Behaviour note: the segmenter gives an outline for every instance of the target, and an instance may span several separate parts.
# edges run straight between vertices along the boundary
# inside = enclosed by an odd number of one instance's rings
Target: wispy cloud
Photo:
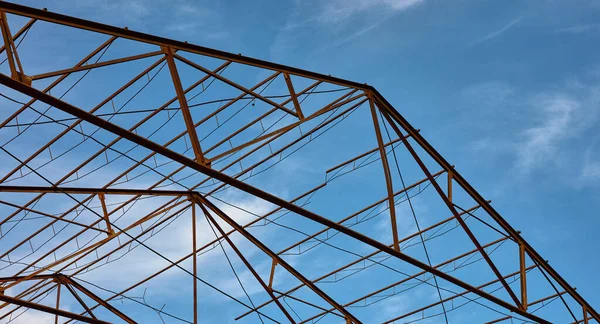
[[[516,174],[525,175],[542,169],[561,168],[568,171],[576,178],[581,172],[581,177],[595,178],[598,171],[597,163],[585,153],[587,147],[577,147],[572,144],[574,139],[583,136],[590,136],[597,124],[599,115],[597,108],[600,103],[600,85],[593,83],[588,85],[572,78],[561,86],[534,93],[520,92],[506,83],[491,82],[471,86],[463,90],[463,94],[481,104],[484,109],[478,110],[487,121],[489,129],[503,130],[500,136],[481,137],[471,144],[471,149],[487,151],[498,157],[502,155],[508,156],[512,159]],[[490,114],[503,117],[490,120]],[[582,159],[585,155],[587,163],[582,166]]]
[[[49,324],[54,323],[55,318],[53,314],[45,313],[29,309],[24,312],[24,313],[17,317],[9,323],[16,324],[28,324],[32,323],[45,324]],[[16,313],[19,314],[21,313]]]
[[[318,20],[324,23],[342,23],[347,21],[356,15],[363,14],[368,11],[378,9],[389,10],[397,12],[405,10],[424,2],[424,0],[353,0],[347,0],[343,1],[337,0],[326,2],[318,17]]]
[[[271,47],[271,52],[274,56],[283,51],[289,52],[293,43],[292,39],[298,37],[298,33],[317,30],[327,40],[326,45],[321,47],[317,52],[339,46],[352,41],[372,31],[397,14],[422,4],[426,1],[424,0],[329,0],[320,2],[297,2],[297,7],[276,36],[275,41]]]
[[[517,164],[520,170],[527,172],[537,165],[542,164],[549,159],[553,158],[558,154],[559,146],[563,140],[573,135],[569,131],[573,129],[575,121],[575,116],[580,108],[580,103],[567,95],[558,94],[545,98],[541,98],[533,104],[542,111],[541,124],[525,129],[522,133],[522,141],[519,142],[517,148]]]
[[[203,3],[202,4],[185,1],[180,1],[177,5],[173,7],[172,17],[164,26],[164,30],[169,33],[173,33],[177,35],[191,36],[201,41],[210,41],[223,39],[229,36],[229,32],[227,31],[221,15],[217,9]]]
[[[580,25],[575,25],[559,29],[555,32],[559,33],[580,34],[591,32],[598,31],[600,30],[600,24],[578,24]]]
[[[69,3],[68,8],[64,8],[65,11],[79,10],[83,10],[103,21],[107,21],[121,25],[125,22],[130,22],[137,23],[151,14],[151,8],[148,2],[139,0],[83,0],[71,3]],[[58,2],[58,6],[65,7],[65,3]]]
[[[493,32],[475,40],[471,42],[470,46],[475,46],[481,44],[499,36],[509,30],[515,26],[524,19],[522,18],[524,17],[520,17],[516,19],[515,19],[507,24],[501,28]]]
[[[374,10],[382,10],[388,12],[399,12],[420,4],[424,3],[426,0],[374,0],[370,1],[362,0],[348,0],[344,1],[338,0],[329,0],[317,4],[317,10],[311,14],[307,15],[301,14],[295,19],[289,20],[284,27],[286,31],[308,26],[312,24],[339,24],[346,23],[356,16],[367,13]],[[300,6],[296,9],[303,12],[306,9]]]
[[[600,158],[594,158],[594,145],[593,145],[587,149],[585,153],[583,161],[579,178],[580,183],[589,184],[597,184],[600,179]]]

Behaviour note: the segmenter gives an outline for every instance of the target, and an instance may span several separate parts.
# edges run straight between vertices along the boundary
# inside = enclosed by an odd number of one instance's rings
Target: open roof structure
[[[48,316],[50,322],[166,322],[173,323],[226,322],[360,323],[455,322],[599,323],[600,315],[421,135],[374,87],[326,75],[6,2],[0,2],[2,36],[0,86],[0,322],[18,322],[34,311]]]

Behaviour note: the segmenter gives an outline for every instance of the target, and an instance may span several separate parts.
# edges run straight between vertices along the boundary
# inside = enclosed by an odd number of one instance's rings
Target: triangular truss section
[[[269,62],[10,3],[0,2],[3,62],[0,73],[0,171],[0,287],[0,321],[11,322],[28,309],[49,313],[65,322],[157,322],[222,322],[234,319],[244,322],[340,323],[464,322],[468,313],[473,322],[600,323],[599,313],[466,181],[376,89],[371,86]],[[36,40],[67,35],[80,45],[74,51]],[[43,298],[52,292],[57,300],[52,306]],[[51,71],[34,71],[42,65]],[[117,310],[111,302],[122,301]]]
[[[86,323],[109,323],[98,319],[93,310],[99,307],[103,308],[117,318],[127,323],[136,323],[133,320],[113,306],[108,303],[78,282],[68,276],[60,274],[55,274],[51,275],[41,275],[18,277],[0,278],[0,282],[4,284],[9,284],[26,283],[31,284],[30,289],[34,289],[39,292],[25,300],[21,297],[28,294],[21,293],[15,296],[8,296],[3,291],[0,295],[0,301],[5,302],[4,306],[8,305],[12,305],[16,306],[8,317],[3,316],[4,319],[9,322],[19,317],[22,313],[22,309],[31,309],[55,315],[57,323],[59,318],[63,319],[80,321]],[[61,308],[61,297],[64,301],[68,298],[74,299],[84,311],[80,314],[67,310]],[[53,294],[55,298],[55,306],[53,307],[40,302],[50,294]],[[95,304],[93,307],[89,306],[90,301]]]

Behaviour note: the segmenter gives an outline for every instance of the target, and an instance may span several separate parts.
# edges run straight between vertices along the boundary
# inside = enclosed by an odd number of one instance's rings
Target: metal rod
[[[279,265],[280,265],[300,281],[302,282],[314,292],[343,314],[346,318],[351,319],[353,323],[363,323],[329,296],[323,291],[301,274],[275,253],[236,222],[232,218],[226,214],[204,197],[200,195],[194,195],[198,203],[207,207],[244,237],[270,257],[276,260]],[[276,300],[275,296],[271,296]],[[229,237],[223,236],[227,239]]]
[[[194,123],[180,79],[178,71],[174,58],[174,52],[172,48],[168,47],[163,47],[162,50],[165,55],[174,86],[178,99],[183,117],[197,162],[202,164],[206,164],[206,162],[199,142]],[[219,74],[214,73],[213,77],[219,75]]]
[[[519,243],[523,244],[528,255],[533,259],[557,282],[581,305],[586,307],[595,320],[600,321],[600,314],[590,306],[588,302],[555,271],[538,253],[532,246],[527,243],[515,229],[476,191],[462,176],[459,172],[454,171],[453,178],[456,183],[479,204],[505,231]],[[412,126],[398,112],[375,88],[371,88],[379,107],[389,114],[392,119],[402,127],[405,131],[409,133],[420,146],[426,152],[442,167],[448,170],[452,169],[451,164],[446,161]]]
[[[291,323],[296,323],[292,317],[285,308],[274,295],[272,290],[262,279],[252,266],[243,255],[225,232],[208,211],[197,198],[196,201],[202,210],[205,216],[217,229],[221,236],[227,241],[230,246],[242,261],[246,267],[260,284],[265,291],[276,304],[282,312]]]
[[[87,323],[98,324],[111,324],[108,322],[102,321],[77,314],[73,313],[36,303],[7,296],[8,295],[0,294],[0,301],[1,301],[21,306],[33,309],[47,313],[69,318],[72,319]]]
[[[400,248],[398,240],[398,230],[397,225],[395,203],[393,185],[387,157],[377,115],[375,106],[372,99],[369,95],[369,102],[373,125],[374,127],[381,160],[385,179],[388,196],[388,201],[390,217],[390,222],[394,247],[399,252]]]

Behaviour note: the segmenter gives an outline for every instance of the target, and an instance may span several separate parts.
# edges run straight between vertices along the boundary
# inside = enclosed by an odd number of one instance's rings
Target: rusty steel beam
[[[0,278],[0,282],[4,283],[8,282],[17,281],[46,280],[50,279],[57,284],[57,304],[56,308],[57,310],[60,300],[60,288],[63,284],[76,299],[83,306],[93,319],[97,319],[93,314],[90,309],[83,301],[74,289],[76,289],[83,293],[90,298],[104,307],[111,312],[130,324],[135,324],[136,322],[102,299],[92,292],[68,276],[60,273],[54,273],[52,274],[43,274],[32,276],[33,277],[22,276],[4,277]],[[34,296],[32,300],[41,295],[39,293],[38,296]]]
[[[26,33],[33,25],[37,20],[38,19],[31,19],[12,36],[13,41],[14,41],[18,39]],[[0,45],[0,54],[4,52],[6,48],[3,44],[1,47]]]
[[[87,20],[38,9],[7,2],[0,2],[0,10],[17,15],[33,18],[40,20],[114,36],[160,46],[167,46],[192,53],[203,55],[248,65],[310,78],[339,85],[355,88],[368,90],[370,87],[362,83],[354,82],[331,76],[297,68],[244,56],[240,54],[234,54],[188,43],[147,34]]]
[[[115,125],[46,94],[22,84],[4,76],[0,74],[0,83],[13,89],[29,95],[76,116],[106,130],[133,141],[147,148],[158,152],[176,161],[189,166],[207,175],[262,198],[277,205],[283,206],[292,211],[307,218],[337,230],[367,244],[385,251],[406,262],[423,269],[427,269],[441,278],[462,287],[473,291],[491,301],[531,319],[545,321],[525,312],[518,308],[513,306],[498,298],[478,290],[466,283],[444,273],[434,269],[419,261],[392,249],[381,243],[306,210],[270,194],[260,190],[240,181],[206,167],[144,138],[129,132]]]
[[[212,216],[208,210],[204,206],[202,202],[196,197],[194,197],[197,204],[199,205],[207,219],[216,228],[222,237],[226,240],[229,245],[234,251],[242,261],[246,267],[252,274],[272,300],[273,300],[281,311],[285,316],[291,323],[295,323],[293,318],[285,308],[274,295],[272,289],[264,282],[260,276],[252,266],[233,242],[218,223]],[[222,211],[216,212],[216,206],[212,206],[211,210],[212,209],[215,213],[223,215]],[[239,226],[240,230],[244,227]]]
[[[144,71],[139,74],[97,106],[92,111],[99,108],[108,102],[113,97],[124,90],[149,71],[158,65],[164,58],[156,62]],[[46,145],[31,156],[22,164],[9,173],[4,179],[8,178],[13,173],[48,147],[52,143],[57,140],[69,130],[76,126],[81,121],[77,121]],[[94,159],[107,149],[107,147],[119,141],[120,137],[112,141],[112,142],[92,156],[79,166],[60,179],[55,185],[62,182],[72,175],[79,169]],[[173,102],[178,98],[175,97],[146,117],[131,128],[129,130],[135,130],[140,125]],[[185,91],[188,92],[209,78],[209,75],[195,83]],[[9,220],[21,210],[18,210],[10,216],[0,221],[0,225]],[[30,201],[26,206],[30,205],[39,199],[44,194],[42,193]],[[228,61],[217,68],[215,71],[220,71],[229,65]],[[95,51],[97,51],[111,43],[115,39],[110,39]],[[117,178],[107,184],[105,187],[107,187],[118,180]],[[86,61],[84,59],[78,64],[82,64]],[[54,223],[50,223],[46,228],[52,225]],[[140,163],[129,169],[131,170]],[[146,158],[148,159],[153,155],[151,155]],[[91,199],[89,196],[86,200]],[[180,135],[185,135],[185,132]],[[30,103],[36,100],[34,99]],[[123,175],[127,173],[127,170]],[[0,180],[1,183],[4,180]]]
[[[249,141],[232,148],[215,156],[209,159],[210,161],[214,161],[226,156],[234,153],[242,149],[267,139],[273,138],[278,135],[282,135],[301,125],[306,122],[318,117],[332,110],[340,107],[351,102],[361,98],[362,94],[357,96],[353,97],[336,104],[325,107],[327,109],[322,109],[308,117],[304,117],[299,121],[283,127],[279,129],[273,131],[259,136]],[[216,148],[216,144],[212,148]]]
[[[194,197],[201,206],[204,205],[212,211],[230,226],[254,245],[268,255],[291,274],[308,287],[321,298],[326,301],[344,315],[345,318],[351,320],[353,324],[363,323],[328,295],[300,273],[293,267],[275,253],[241,226],[228,215],[226,214],[211,202],[201,195],[194,195]],[[271,293],[271,297],[276,303],[280,305],[277,298]],[[267,290],[271,291],[264,283],[261,279],[262,286]],[[227,239],[229,237],[223,236]],[[216,224],[213,219],[212,221]]]
[[[523,305],[512,289],[510,287],[496,266],[491,259],[483,249],[480,243],[471,230],[462,219],[454,205],[449,200],[439,185],[411,145],[395,123],[391,119],[388,114],[384,113],[384,116],[392,127],[398,136],[403,139],[404,146],[408,150],[423,172],[429,179],[441,198],[455,217],[471,241],[475,245],[490,267],[518,308],[524,311]]]
[[[289,92],[291,96],[294,107],[299,119],[304,119],[304,116],[293,85],[291,79],[290,75],[288,73],[284,73],[284,78]]]
[[[65,74],[70,74],[76,72],[85,71],[97,68],[128,62],[161,55],[163,53],[160,51],[155,51],[153,52],[145,53],[106,61],[65,69],[34,75],[30,77],[34,81],[53,77],[57,76],[61,76]]]
[[[180,106],[181,110],[194,153],[197,163],[206,164],[206,161],[204,157],[194,123],[180,79],[177,67],[174,58],[174,50],[169,47],[161,47],[166,59]],[[213,77],[219,75],[214,72]]]
[[[138,195],[161,196],[169,196],[178,197],[191,195],[189,191],[166,190],[148,189],[125,189],[78,187],[63,187],[55,186],[51,187],[37,186],[16,186],[0,185],[0,192],[27,193],[36,193],[77,194],[93,194],[116,195]]]
[[[1,200],[0,199],[0,204],[2,204],[29,212],[44,216],[50,218],[67,223],[76,225],[84,228],[93,230],[109,234],[110,232],[81,223],[53,215],[43,212],[30,208],[25,207],[15,204]],[[2,192],[2,189],[0,189],[0,192]]]
[[[398,232],[396,216],[395,202],[395,198],[391,174],[383,140],[375,107],[373,103],[373,99],[369,95],[369,102],[372,119],[373,124],[379,149],[380,157],[382,164],[388,196],[388,202],[390,217],[390,223],[394,247],[398,251],[400,251],[400,247],[398,241]]]
[[[382,324],[389,324],[412,315],[422,312],[427,309],[431,308],[454,299],[465,295],[472,292],[466,290],[462,292],[455,294],[440,301],[435,302],[423,307],[414,310],[406,313],[402,315],[386,321]],[[478,289],[482,289],[489,286],[494,284],[500,282],[500,279],[495,279],[481,285],[477,286]],[[504,281],[505,280],[519,274],[521,271],[517,271],[503,276]],[[532,265],[527,268],[528,271],[537,267],[537,265]],[[540,321],[547,323],[551,323],[550,322],[543,320]],[[518,315],[524,316],[522,313]],[[529,314],[528,312],[524,314]],[[539,322],[540,320],[535,321]]]
[[[291,113],[303,120],[305,118],[300,110],[298,98],[300,94],[296,94],[291,83],[291,76],[298,76],[311,79],[316,80],[315,84],[322,82],[326,82],[355,88],[353,91],[361,90],[369,96],[373,116],[375,110],[373,106],[374,101],[381,114],[383,114],[384,122],[387,120],[399,137],[396,141],[403,142],[415,160],[421,167],[424,172],[448,207],[453,213],[455,218],[464,229],[477,248],[481,250],[480,245],[474,235],[469,235],[469,229],[460,222],[461,217],[456,215],[459,213],[454,208],[452,201],[452,183],[455,182],[469,195],[474,198],[477,203],[484,207],[484,209],[502,228],[509,236],[504,238],[514,240],[519,245],[520,267],[521,274],[526,265],[525,260],[525,255],[529,256],[535,264],[546,270],[549,274],[564,290],[568,294],[574,298],[576,302],[581,305],[584,315],[584,321],[587,321],[587,316],[598,319],[596,311],[590,307],[584,299],[575,292],[574,288],[570,288],[566,282],[559,276],[554,271],[537,253],[533,248],[528,245],[520,236],[518,232],[513,233],[514,230],[506,223],[506,225],[501,222],[505,222],[500,215],[495,215],[493,209],[489,206],[489,202],[482,201],[478,193],[471,188],[469,184],[452,170],[443,159],[434,149],[429,149],[428,144],[422,137],[418,136],[418,132],[407,122],[400,115],[375,89],[367,85],[352,84],[352,82],[321,75],[310,72],[287,67],[276,64],[272,65],[268,62],[264,62],[244,57],[240,55],[235,55],[223,52],[215,51],[208,49],[208,53],[202,53],[200,48],[194,45],[190,45],[186,43],[177,44],[177,42],[135,32],[131,32],[127,30],[86,21],[80,19],[49,13],[37,11],[34,9],[12,4],[7,4],[0,2],[0,11],[14,13],[10,10],[16,11],[25,16],[33,18],[30,22],[37,20],[38,16],[31,16],[31,14],[46,17],[44,20],[88,30],[91,30],[112,35],[111,39],[113,40],[118,37],[132,39],[149,44],[157,45],[163,48],[169,48],[173,51],[181,51],[216,57],[222,59],[225,57],[231,57],[226,64],[233,62],[255,66],[274,71],[276,75],[283,74],[290,95],[288,100],[284,103],[268,102],[268,97],[257,98],[255,93],[251,88],[250,90],[226,78],[219,76],[214,70],[212,74],[207,73],[206,77],[212,77],[223,82],[232,87],[242,90],[243,94],[239,97],[230,101],[231,105],[247,95],[252,96],[269,104],[275,103],[276,104],[270,112],[261,116],[251,123],[244,126],[239,130],[227,136],[221,143],[225,143],[227,138],[231,138],[253,124],[258,122],[262,123],[262,119],[270,114],[270,113],[284,107],[288,103],[293,103],[296,111],[286,111],[286,113]],[[355,239],[372,246],[376,248],[376,253],[387,253],[392,257],[400,259],[422,269],[422,271],[438,275],[429,268],[423,268],[424,264],[421,264],[417,261],[401,253],[395,253],[389,250],[394,248],[394,243],[397,243],[397,238],[392,245],[377,245],[378,242],[372,240],[338,223],[338,227],[332,227],[328,220],[320,215],[310,212],[301,207],[296,206],[290,201],[283,200],[266,192],[262,191],[243,182],[246,179],[239,181],[244,174],[249,172],[252,177],[252,171],[258,166],[277,155],[271,151],[271,155],[247,168],[242,167],[241,161],[255,152],[260,148],[266,145],[270,147],[271,143],[281,136],[279,133],[268,136],[260,137],[254,140],[247,141],[239,147],[233,148],[225,154],[221,154],[213,159],[220,161],[221,157],[225,157],[238,151],[255,143],[261,143],[254,148],[240,157],[236,159],[240,164],[242,171],[233,176],[234,177],[225,175],[224,171],[230,168],[234,162],[230,163],[222,170],[211,173],[210,169],[202,168],[201,161],[195,161],[185,158],[180,154],[172,151],[167,148],[169,144],[174,142],[174,140],[164,145],[160,146],[152,147],[152,144],[159,145],[148,140],[140,146],[151,150],[152,153],[142,160],[138,161],[133,159],[135,165],[105,186],[104,189],[108,188],[111,183],[115,183],[120,184],[125,181],[118,182],[123,176],[127,177],[128,172],[141,165],[149,169],[141,174],[153,171],[157,173],[163,178],[148,189],[149,191],[160,186],[165,181],[170,180],[174,183],[185,180],[188,176],[177,180],[173,178],[181,171],[190,168],[206,176],[201,182],[193,186],[191,190],[186,192],[180,196],[173,197],[183,197],[201,195],[194,190],[210,179],[222,181],[218,184],[217,189],[212,190],[209,195],[226,186],[230,186],[249,193],[257,197],[275,204],[278,210],[284,208],[302,217],[310,219],[325,226],[325,231],[333,229],[350,236]],[[485,292],[478,291],[477,287],[473,287],[451,276],[443,278],[450,282],[463,288],[467,291],[472,291],[469,289],[474,289],[473,292],[507,309],[530,319],[537,320],[531,314],[526,312],[527,308],[527,286],[525,276],[521,276],[521,295],[518,299],[513,291],[503,282],[503,278],[499,272],[484,251],[480,251],[484,258],[505,288],[515,303],[517,309],[509,307],[511,305],[499,299],[494,299],[494,296],[486,295]],[[407,138],[412,137],[418,145],[442,167],[442,172],[445,171],[448,173],[448,183],[447,194],[444,194],[435,179],[431,179],[431,175],[420,159],[408,144]],[[167,175],[164,175],[157,171],[158,167],[155,169],[144,164],[145,161],[156,154],[160,154],[169,158],[171,163],[175,162],[182,165]],[[111,123],[107,123],[99,127],[114,133],[118,136],[117,140],[113,141],[109,146],[105,146],[93,156],[97,156],[121,139],[126,139],[140,145],[139,140],[144,138],[132,136],[137,126],[129,130],[125,130],[116,126]],[[24,210],[28,213],[34,211],[35,207],[29,208],[30,204],[37,204],[38,199],[48,192],[41,192],[36,199],[35,197],[31,202],[21,206],[16,207],[18,210],[0,223],[4,223],[18,213]],[[39,98],[39,94],[32,91],[34,95],[30,101],[10,117],[10,119],[4,122],[3,125],[7,123],[18,115]],[[89,66],[83,67],[72,69],[65,69],[64,74],[60,74],[59,80],[61,80],[70,73],[91,68]],[[100,245],[96,245],[93,249],[87,249],[83,251],[78,251],[76,256],[79,260],[96,249]],[[10,32],[4,32],[5,36],[9,35],[11,45],[6,47],[7,50],[14,49],[16,55],[16,47],[14,43],[15,36],[10,35]],[[68,212],[63,214],[64,216],[74,209],[77,211],[77,206],[85,203],[94,197],[97,193],[90,193],[90,195],[84,202],[80,202]],[[385,148],[388,144],[383,144],[383,141],[378,141],[378,149],[381,156],[381,150],[383,147],[382,163],[385,155]],[[133,224],[139,224],[152,218],[154,214],[150,213],[137,221]],[[303,134],[298,139],[291,142],[278,151],[282,152],[286,149],[306,136]],[[90,158],[76,169],[68,173],[72,174],[94,159]],[[70,109],[68,106],[51,104],[57,108],[66,111]],[[129,202],[135,201],[136,197],[140,197],[142,193],[133,193],[134,198],[130,198]],[[273,262],[272,273],[270,280],[272,280],[275,266],[278,264],[274,258]],[[188,65],[202,69],[200,65],[189,61]],[[352,109],[352,107],[334,117],[332,120],[341,116]],[[19,245],[26,243],[30,239],[35,236],[35,233],[24,240]],[[283,127],[280,134],[286,133],[293,128],[287,128]],[[28,160],[20,164],[20,167],[15,169],[13,173],[19,170],[22,166],[28,164]],[[0,76],[0,83],[7,84],[11,83],[7,80],[2,80],[4,76]],[[13,79],[23,83],[23,78],[15,77],[13,72]],[[94,119],[88,115],[93,115],[92,113],[84,114],[88,112],[83,111],[83,116]],[[209,115],[216,117],[216,113],[225,108],[221,108]],[[104,66],[102,61],[96,65],[90,64],[94,67]],[[194,125],[199,125],[211,117],[207,117],[200,122]],[[106,207],[102,201],[105,216],[107,216]],[[25,79],[25,85],[12,85],[16,87],[28,85]],[[149,117],[137,124],[140,125],[150,118]],[[47,143],[44,147],[49,149],[51,143]],[[86,232],[90,228],[84,228],[80,233]],[[6,25],[6,19],[4,15],[2,22]],[[222,237],[228,238],[229,232],[226,236],[223,232]],[[180,98],[183,91],[179,91],[178,96]],[[59,219],[54,219],[51,224],[54,224]],[[17,56],[15,63],[20,65]],[[115,61],[113,64],[123,63],[124,61],[117,62]],[[97,120],[90,122],[97,126],[94,122],[100,122]],[[386,183],[387,186],[393,188],[390,183]],[[90,226],[95,226],[99,222],[95,222]],[[2,31],[7,31],[8,28],[4,27]],[[63,135],[59,135],[54,141],[60,138]],[[268,287],[272,289],[272,281]],[[53,99],[52,95],[45,98]],[[234,228],[230,233],[237,232]],[[183,49],[177,46],[183,44]],[[401,127],[404,131],[401,132],[398,127]],[[49,266],[58,265],[58,263],[54,263]],[[38,233],[49,225],[36,232]],[[319,127],[312,130],[316,132]],[[394,208],[392,203],[389,208]],[[7,6],[8,10],[2,10]],[[21,30],[27,30],[24,26]],[[166,43],[162,43],[162,40],[166,40]],[[22,74],[22,66],[19,69]],[[179,76],[173,78],[179,80]],[[10,178],[9,174],[4,178]],[[324,113],[323,109],[318,112]],[[78,188],[81,189],[92,189],[90,188]],[[165,197],[170,194],[164,193]],[[260,65],[263,63],[267,63],[267,65]],[[49,91],[48,88],[42,92]],[[127,84],[123,89],[128,88]],[[20,90],[17,91],[28,94]],[[176,198],[170,200],[174,202]],[[107,228],[111,224],[107,223]],[[192,253],[196,257],[196,252]],[[277,298],[272,300],[277,302]],[[162,191],[157,190],[158,194]],[[389,197],[390,190],[387,192]],[[35,269],[34,273],[39,272]],[[546,277],[551,284],[553,283]],[[59,98],[57,102],[61,103]],[[40,100],[46,103],[48,101]],[[327,184],[327,179],[326,181],[323,185]],[[106,254],[110,255],[111,251]],[[184,107],[180,107],[183,111]],[[82,121],[78,121],[75,125]],[[402,134],[406,131],[406,135]],[[389,173],[389,165],[388,167],[388,175]],[[196,248],[194,244],[194,252]],[[558,296],[562,298],[560,293]],[[85,121],[90,121],[84,118]],[[124,136],[119,135],[124,133]],[[40,153],[44,150],[39,150]],[[226,56],[219,56],[222,54]],[[67,179],[68,176],[62,180]],[[518,312],[525,312],[525,314]],[[348,322],[352,320],[347,319]],[[128,204],[127,201],[124,205]],[[246,226],[242,226],[244,229]],[[47,266],[45,269],[49,269]],[[558,290],[555,289],[558,294]]]
[[[94,110],[99,108],[106,103],[113,97],[124,90],[149,71],[158,65],[163,60],[159,60],[139,74],[118,90],[94,108]],[[85,165],[107,149],[107,147],[115,143],[121,139],[117,138],[108,145],[86,160],[86,161],[59,180],[57,184],[60,183],[76,172],[77,170]],[[144,122],[176,100],[177,97],[175,97],[146,117],[131,128],[130,130],[134,130]],[[32,159],[54,141],[58,140],[65,133],[79,123],[79,120],[66,130],[29,158],[24,163]],[[100,47],[81,61],[78,65],[82,64],[94,54],[94,52],[98,52],[103,48],[109,45],[115,38],[111,38]],[[206,76],[193,84],[184,91],[188,92],[206,80],[211,76]],[[214,70],[217,72],[221,71],[228,66],[230,62],[226,62]],[[7,221],[22,210],[19,209],[9,217],[4,219],[0,224]],[[42,193],[28,203],[27,206],[33,203],[43,195]],[[13,173],[17,171],[19,167],[23,167],[23,164],[16,168],[4,178],[8,178]],[[38,232],[43,230],[53,224],[54,222],[42,228]],[[106,187],[118,180],[118,178],[110,182]],[[45,90],[46,91],[58,82],[55,81],[52,85]],[[36,99],[33,99],[28,103],[30,104]],[[93,198],[92,195],[85,200]],[[27,241],[28,240],[24,240],[23,243]]]
[[[349,268],[373,257],[383,252],[377,249],[376,251],[355,260],[326,274],[322,275],[312,281],[316,283]],[[400,240],[400,243],[406,242],[411,239],[420,235],[428,231],[436,228],[447,223],[452,220],[454,220],[454,216],[453,216],[429,226],[425,228],[418,232],[411,234],[404,238]],[[300,284],[284,293],[287,295],[301,288],[304,285]],[[237,317],[236,320],[238,320],[243,317],[251,313],[253,311],[249,311]],[[477,209],[480,206],[474,206],[462,214],[466,214],[470,211]],[[255,308],[259,309],[270,303],[268,301]],[[393,248],[393,243],[388,246]],[[382,201],[386,200],[384,198]]]
[[[36,303],[12,297],[2,294],[0,294],[0,301],[21,306],[24,307],[33,309],[47,313],[52,314],[87,323],[96,324],[109,324],[111,323],[99,320],[74,313],[62,310]]]
[[[11,77],[16,80],[20,82],[25,82],[31,85],[31,79],[25,75],[18,55],[16,45],[15,47],[13,36],[10,30],[9,26],[5,12],[0,10],[0,21],[1,31],[4,42],[4,47],[6,51],[7,56],[7,60],[11,71]]]
[[[539,299],[529,303],[529,306],[534,306],[536,305],[552,299],[557,298],[567,293],[566,291],[561,291],[563,292],[553,294]],[[497,323],[506,320],[513,318],[514,317],[509,315],[486,323],[487,324]]]
[[[458,279],[432,268],[426,264],[390,248],[382,243],[336,223],[328,219],[292,204],[287,201],[198,163],[171,150],[142,137],[67,103],[0,74],[0,83],[12,89],[40,100],[116,135],[121,136],[150,150],[155,151],[175,161],[211,177],[277,205],[281,206],[304,217],[332,228],[368,245],[386,252],[412,265],[429,271],[441,278],[461,287],[469,290],[497,304],[532,320],[548,323],[546,321],[526,312],[521,309],[510,304],[503,300],[488,294]]]
[[[113,306],[106,302],[95,294],[71,278],[67,276],[63,276],[62,280],[68,284],[73,286],[90,298],[101,305],[109,311],[117,316],[126,322],[130,324],[135,324],[136,322]]]
[[[209,74],[213,77],[245,93],[246,94],[256,98],[289,114],[297,117],[297,114],[293,111],[280,105],[277,103],[259,94],[220,75],[216,74],[200,65],[179,55],[175,54],[173,56],[182,62],[204,73]]]
[[[528,242],[524,240],[520,234],[482,197],[480,193],[475,190],[460,173],[454,170],[453,175],[453,180],[478,203],[481,204],[482,208],[512,237],[519,243],[523,245],[529,257],[536,261],[545,271],[583,307],[587,308],[589,312],[595,320],[600,322],[600,314],[571,286],[566,281],[554,268],[550,266]],[[447,170],[453,170],[452,165],[423,138],[417,131],[376,89],[371,88],[379,108],[383,111],[384,116],[389,116],[393,121],[392,126],[396,123],[412,136],[412,137],[419,145],[426,152],[442,167]]]
[[[397,286],[405,283],[411,280],[415,280],[420,276],[427,274],[427,271],[421,271],[393,283],[385,286],[358,298],[344,304],[344,307],[350,307],[355,304],[362,301],[374,296],[385,291],[393,288]],[[460,259],[478,252],[478,249],[474,249],[457,256],[447,260],[439,264],[434,266],[434,268],[441,268],[447,265]],[[304,320],[302,323],[305,323],[324,315],[333,311],[333,309],[329,309],[324,311]],[[484,245],[484,249],[485,248],[504,242],[509,238],[502,238]],[[426,282],[430,279],[422,281]]]

